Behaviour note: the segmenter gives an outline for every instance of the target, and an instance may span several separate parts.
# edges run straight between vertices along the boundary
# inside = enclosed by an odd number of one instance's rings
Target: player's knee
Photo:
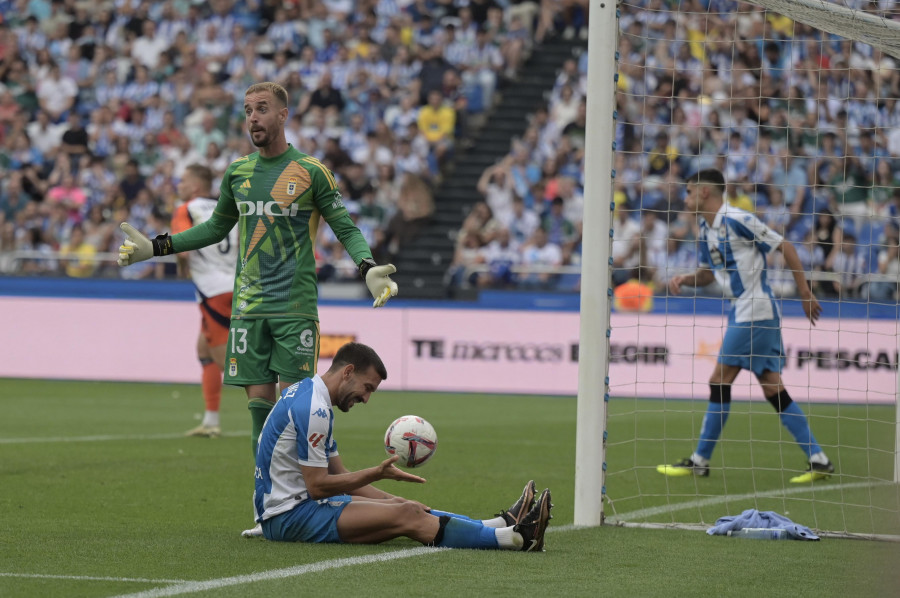
[[[403,501],[397,505],[401,515],[400,516],[405,520],[412,520],[420,518],[426,515],[425,511],[418,504],[407,501]]]
[[[772,405],[776,412],[780,413],[787,409],[792,402],[792,400],[787,391],[784,389],[770,395],[768,393],[766,396],[767,401]]]

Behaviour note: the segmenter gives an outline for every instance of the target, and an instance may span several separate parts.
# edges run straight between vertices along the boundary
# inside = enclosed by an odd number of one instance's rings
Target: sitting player
[[[369,346],[350,342],[339,349],[328,371],[297,383],[285,389],[265,423],[260,437],[256,463],[254,502],[256,517],[266,538],[278,541],[376,543],[404,536],[430,546],[537,551],[543,551],[545,532],[551,517],[550,491],[545,489],[536,500],[534,482],[528,482],[521,496],[509,509],[490,519],[478,520],[430,508],[418,502],[393,495],[373,487],[371,483],[384,479],[424,484],[425,479],[394,467],[399,456],[392,456],[376,466],[351,472],[343,466],[333,435],[334,406],[345,413],[357,403],[366,403],[387,374],[380,357]]]

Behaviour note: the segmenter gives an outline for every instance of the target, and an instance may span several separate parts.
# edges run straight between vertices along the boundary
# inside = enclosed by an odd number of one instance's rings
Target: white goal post
[[[605,510],[607,503],[607,425],[609,417],[610,383],[610,338],[617,334],[611,323],[613,288],[611,280],[615,168],[615,153],[626,148],[616,148],[616,93],[619,68],[620,5],[609,0],[590,0],[586,97],[587,109],[584,180],[584,204],[580,322],[575,478],[574,525],[579,526],[594,526],[603,524],[609,515]],[[875,47],[887,54],[900,58],[900,22],[820,0],[750,0],[752,4],[822,31]],[[895,370],[893,461],[893,484],[900,484],[900,375]],[[853,530],[837,530],[842,535],[853,535]]]

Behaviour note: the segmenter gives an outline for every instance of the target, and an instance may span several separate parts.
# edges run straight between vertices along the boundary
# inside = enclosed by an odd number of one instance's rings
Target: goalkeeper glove
[[[171,238],[168,234],[160,235],[151,240],[126,222],[122,222],[120,227],[127,237],[119,249],[118,266],[126,266],[158,256],[163,256],[173,253]]]
[[[396,272],[395,266],[391,264],[383,265],[377,265],[372,259],[364,259],[359,265],[359,270],[360,274],[364,279],[369,290],[374,298],[373,307],[375,308],[383,306],[392,297],[397,295],[398,291],[398,285],[391,279],[389,275]]]

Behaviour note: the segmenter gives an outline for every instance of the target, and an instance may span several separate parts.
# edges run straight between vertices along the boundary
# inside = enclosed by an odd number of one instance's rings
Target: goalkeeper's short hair
[[[288,95],[286,89],[278,83],[268,81],[251,85],[245,92],[245,97],[251,94],[267,92],[271,93],[282,105],[282,107],[288,107]]]

